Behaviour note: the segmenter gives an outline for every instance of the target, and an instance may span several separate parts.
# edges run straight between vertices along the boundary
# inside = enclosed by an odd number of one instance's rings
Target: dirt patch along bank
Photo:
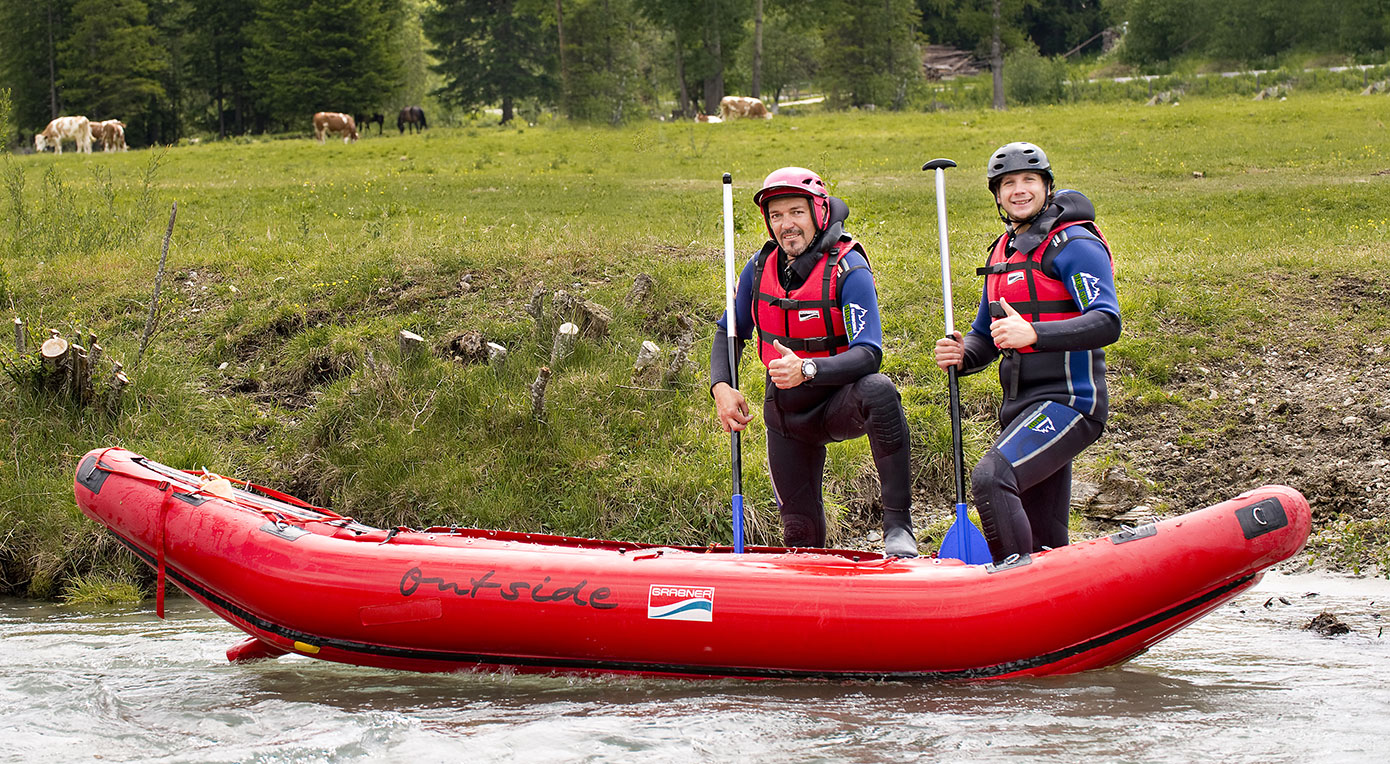
[[[1301,292],[1283,297],[1286,308],[1277,324],[1265,321],[1258,326],[1260,344],[1215,363],[1198,357],[1177,367],[1165,387],[1167,403],[1127,396],[1120,379],[1111,425],[1088,461],[1105,494],[1104,463],[1120,462],[1129,476],[1129,506],[1145,505],[1162,514],[1184,512],[1228,499],[1240,492],[1267,483],[1289,484],[1309,498],[1315,526],[1304,562],[1357,573],[1390,574],[1390,360],[1390,338],[1385,331],[1328,331],[1328,310],[1316,306]]]

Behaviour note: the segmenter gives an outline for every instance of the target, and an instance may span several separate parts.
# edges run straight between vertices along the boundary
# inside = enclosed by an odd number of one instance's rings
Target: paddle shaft
[[[723,173],[723,220],[724,224],[726,329],[728,358],[731,375],[731,384],[734,390],[739,390],[739,379],[737,353],[735,345],[738,334],[735,313],[735,293],[736,285],[733,210],[732,177],[730,173]],[[744,552],[744,522],[743,499],[741,487],[741,440],[739,431],[731,431],[732,516],[734,551],[740,554]]]
[[[950,278],[950,263],[945,196],[945,168],[956,166],[952,160],[934,160],[927,165],[934,170],[942,273],[945,338],[954,339],[954,327],[952,293]],[[954,473],[957,505],[965,504],[965,490],[962,433],[959,387],[956,365],[947,369],[953,442]]]

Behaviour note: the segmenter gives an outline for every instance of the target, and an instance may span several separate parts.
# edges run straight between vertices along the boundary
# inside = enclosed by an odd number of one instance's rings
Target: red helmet
[[[765,222],[767,221],[767,202],[776,197],[790,195],[804,196],[808,199],[817,233],[824,231],[829,225],[830,211],[829,196],[822,178],[813,171],[798,167],[785,167],[768,174],[761,189],[754,194],[754,201],[763,211]],[[768,235],[774,236],[768,223]]]

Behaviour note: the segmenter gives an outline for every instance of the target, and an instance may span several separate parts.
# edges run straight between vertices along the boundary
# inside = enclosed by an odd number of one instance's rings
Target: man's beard
[[[806,252],[810,246],[810,239],[805,236],[804,232],[798,232],[796,235],[798,241],[803,242],[802,246],[798,249],[792,249],[781,240],[779,240],[779,245],[784,253],[789,257],[794,258]]]

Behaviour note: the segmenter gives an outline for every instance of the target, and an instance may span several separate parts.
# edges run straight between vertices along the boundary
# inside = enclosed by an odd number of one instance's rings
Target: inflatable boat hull
[[[755,678],[978,679],[1070,673],[1122,663],[1255,584],[1265,568],[1296,554],[1311,530],[1308,502],[1292,488],[1269,485],[1186,515],[997,565],[970,566],[951,559],[905,559],[841,550],[682,548],[470,529],[386,530],[371,528],[267,489],[218,491],[190,475],[115,448],[92,451],[79,463],[74,491],[80,508],[170,581],[252,637],[228,652],[240,661],[294,653],[347,663],[416,671],[497,670]]]

